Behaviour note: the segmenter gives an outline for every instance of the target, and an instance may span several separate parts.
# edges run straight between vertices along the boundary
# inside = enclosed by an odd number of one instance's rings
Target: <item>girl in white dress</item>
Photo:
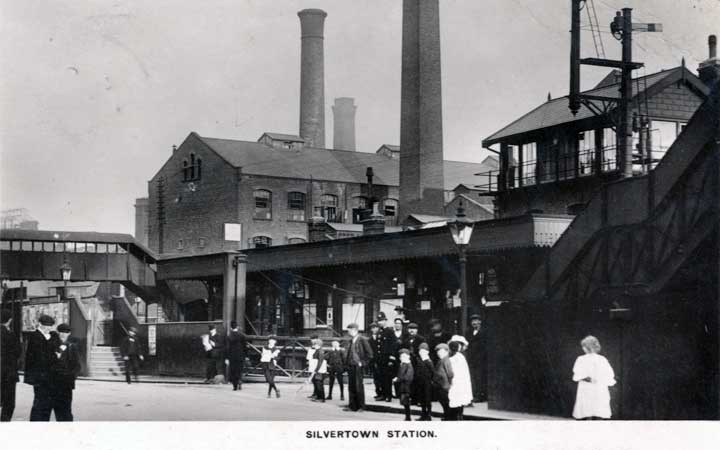
[[[472,403],[472,394],[471,381],[469,369],[465,358],[461,352],[462,343],[455,340],[449,343],[450,355],[450,360],[453,376],[448,394],[451,418],[450,420],[463,420],[463,412],[464,406]]]
[[[577,358],[573,368],[573,381],[578,383],[577,394],[573,412],[574,419],[587,419],[596,418],[609,419],[611,415],[609,386],[616,385],[614,371],[605,357],[599,354],[601,346],[597,338],[593,336],[587,336],[580,342],[585,354]]]

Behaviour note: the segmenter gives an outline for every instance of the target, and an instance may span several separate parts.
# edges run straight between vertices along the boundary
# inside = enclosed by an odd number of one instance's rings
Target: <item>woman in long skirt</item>
[[[451,420],[463,420],[463,412],[464,406],[472,403],[472,390],[470,373],[468,365],[464,356],[460,351],[463,344],[457,341],[452,341],[449,343],[450,357],[450,361],[453,373],[454,374],[448,394]]]
[[[280,348],[276,347],[277,340],[275,336],[270,336],[268,339],[268,344],[262,348],[261,359],[260,359],[266,381],[268,384],[268,390],[267,397],[271,399],[271,393],[274,388],[277,399],[280,395],[274,381],[274,374],[273,370],[277,368],[276,360],[280,352]]]
[[[572,416],[577,419],[609,419],[611,414],[609,386],[616,385],[614,371],[605,357],[599,354],[601,346],[597,338],[593,336],[587,336],[581,342],[581,346],[585,354],[577,358],[573,368],[573,381],[578,383],[577,395]]]

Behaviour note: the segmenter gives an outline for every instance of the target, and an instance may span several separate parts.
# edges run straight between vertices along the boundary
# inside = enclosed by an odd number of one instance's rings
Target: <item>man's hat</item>
[[[273,340],[277,341],[277,337],[278,336],[272,335],[268,337],[268,340]]]
[[[379,326],[377,322],[372,322],[369,326],[369,328],[379,328]]]
[[[432,318],[431,320],[430,318],[429,325],[432,326],[433,326],[437,324],[441,324],[441,322],[440,320],[436,318]]]
[[[449,348],[447,344],[443,343],[440,343],[436,345],[435,349],[436,351],[440,349],[445,349],[443,350],[449,351]]]
[[[392,322],[397,322],[399,321],[404,324],[404,322],[403,318],[399,317],[395,317],[394,321]]]
[[[71,333],[71,328],[68,324],[64,323],[61,323],[57,328],[57,332],[62,333]]]
[[[409,329],[419,329],[419,325],[413,322],[412,322],[406,327]]]
[[[419,350],[428,350],[429,352],[429,347],[427,343],[424,342],[419,345]]]
[[[237,321],[234,320],[230,322],[230,328],[232,329],[237,328],[238,324],[237,325]]]
[[[44,326],[51,326],[55,324],[55,322],[54,318],[48,315],[42,314],[39,319],[39,323]]]
[[[383,313],[382,311],[377,314],[377,319],[378,321],[383,320],[387,320],[387,318],[384,312]]]
[[[215,325],[209,325],[208,328],[209,330],[213,330],[217,328],[216,327]]]
[[[131,332],[132,332],[136,334],[138,333],[138,329],[136,327],[132,326],[131,326],[128,331]]]
[[[357,323],[350,323],[347,327],[347,329],[359,329],[359,327]]]
[[[400,313],[404,313],[405,309],[405,308],[401,306],[398,306],[394,308],[394,311],[396,311]]]
[[[410,355],[410,351],[408,349],[404,348],[403,348],[399,350],[399,353],[400,355],[405,354]]]
[[[471,321],[476,319],[478,320],[482,320],[480,315],[478,314],[472,314],[470,317],[470,319]]]

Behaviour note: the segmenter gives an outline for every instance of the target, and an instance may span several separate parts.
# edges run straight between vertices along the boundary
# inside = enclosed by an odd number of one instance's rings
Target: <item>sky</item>
[[[355,97],[357,150],[372,153],[383,144],[400,144],[401,0],[106,0],[0,0],[2,36],[0,51],[0,208],[27,208],[43,229],[133,233],[135,198],[147,196],[147,182],[192,130],[203,136],[254,141],[265,131],[297,134],[299,106],[300,28],[296,12],[307,7],[326,10],[325,54],[326,143],[332,143],[332,102],[335,97]],[[549,91],[554,98],[568,93],[570,0],[440,0],[444,145],[445,159],[480,162],[487,154],[481,140],[545,101]],[[720,33],[720,0],[594,0],[606,56],[619,59],[620,44],[607,31],[615,10],[632,6],[635,22],[662,22],[664,32],[635,35],[634,59],[647,64],[637,75],[678,66],[682,57],[693,72],[707,56],[707,35]],[[606,74],[603,70],[582,68],[582,88],[589,88]],[[590,31],[582,31],[582,56],[597,56]]]

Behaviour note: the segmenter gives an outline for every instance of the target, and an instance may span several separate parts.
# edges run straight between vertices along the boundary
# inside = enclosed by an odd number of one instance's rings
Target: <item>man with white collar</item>
[[[349,405],[343,410],[354,411],[360,411],[365,409],[365,401],[363,377],[363,371],[373,357],[373,353],[369,343],[365,337],[359,335],[359,326],[355,323],[350,323],[347,328],[351,339],[348,350],[348,383]]]
[[[53,407],[53,397],[50,382],[50,372],[51,366],[56,358],[55,351],[60,344],[60,340],[56,332],[52,331],[52,327],[55,323],[54,319],[47,315],[41,315],[36,330],[28,335],[28,344],[26,353],[24,382],[33,386],[34,398],[29,421],[49,421]]]
[[[55,414],[56,421],[73,421],[72,406],[73,393],[76,377],[81,373],[81,367],[79,355],[79,350],[75,341],[70,339],[71,329],[68,324],[63,323],[56,328],[59,335],[59,340],[58,345],[54,352],[55,357],[50,369],[50,383],[53,403],[51,404]]]

